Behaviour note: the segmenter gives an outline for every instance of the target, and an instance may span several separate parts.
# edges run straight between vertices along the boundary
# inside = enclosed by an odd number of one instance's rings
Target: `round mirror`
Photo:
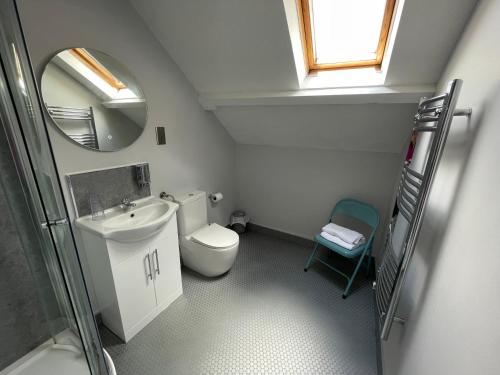
[[[118,61],[112,57],[102,52],[86,48],[70,48],[60,52],[53,57],[46,66],[42,75],[41,86],[42,95],[47,111],[59,129],[71,140],[84,147],[100,151],[115,151],[131,145],[141,135],[146,123],[147,109],[144,95],[137,82],[130,72]]]

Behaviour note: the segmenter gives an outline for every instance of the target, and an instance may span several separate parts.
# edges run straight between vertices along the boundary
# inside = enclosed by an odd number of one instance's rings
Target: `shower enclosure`
[[[86,288],[67,212],[42,113],[40,101],[24,40],[14,0],[0,0],[0,213],[1,242],[0,247],[0,291],[1,295],[0,318],[0,374],[53,374],[62,373],[99,375],[108,373],[112,366],[105,358]]]

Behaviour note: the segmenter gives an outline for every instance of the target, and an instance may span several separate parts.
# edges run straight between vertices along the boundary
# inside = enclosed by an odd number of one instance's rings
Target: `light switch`
[[[163,127],[156,127],[156,136],[157,144],[160,145],[165,145],[166,143],[165,128]]]

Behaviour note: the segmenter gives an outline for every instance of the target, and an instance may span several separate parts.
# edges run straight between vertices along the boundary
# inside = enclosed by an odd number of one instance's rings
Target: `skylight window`
[[[305,51],[310,71],[346,68],[380,66],[382,61],[387,41],[394,8],[395,0],[300,0],[303,23],[303,34],[305,45]]]
[[[126,85],[119,80],[106,68],[99,62],[88,52],[83,48],[73,48],[69,51],[72,54],[82,62],[97,75],[103,80],[116,90],[120,90],[126,88]]]
[[[80,82],[95,92],[103,94],[105,99],[117,100],[138,99],[138,97],[122,82],[117,78],[105,67],[90,54],[87,50],[80,48],[74,48],[74,49],[62,51],[56,57],[65,64],[66,70]]]

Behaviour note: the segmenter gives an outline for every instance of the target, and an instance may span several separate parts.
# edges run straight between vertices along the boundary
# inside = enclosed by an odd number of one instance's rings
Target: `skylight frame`
[[[93,60],[109,73],[113,79],[119,82],[119,87],[125,88],[116,88],[116,85],[111,85],[108,81],[103,78],[101,74],[94,69],[87,63],[86,59],[82,59],[81,54],[75,52],[76,48],[70,48],[60,52],[52,59],[56,64],[92,92],[105,101],[119,101],[122,103],[136,102],[138,100],[145,100],[138,96],[124,84],[120,81],[89,53],[82,49]]]
[[[106,68],[100,63],[89,53],[83,48],[73,48],[69,50],[71,54],[77,58],[109,85],[114,89],[118,91],[122,90],[127,88],[126,85],[119,80]]]
[[[297,0],[298,12],[301,19],[300,22],[302,41],[304,52],[304,56],[306,67],[310,73],[329,70],[347,69],[372,67],[378,69],[381,67],[388,41],[393,15],[395,10],[396,0],[386,0],[386,2],[378,44],[376,51],[376,58],[372,60],[363,60],[334,63],[317,63],[314,54],[314,46],[311,16],[310,0]]]

